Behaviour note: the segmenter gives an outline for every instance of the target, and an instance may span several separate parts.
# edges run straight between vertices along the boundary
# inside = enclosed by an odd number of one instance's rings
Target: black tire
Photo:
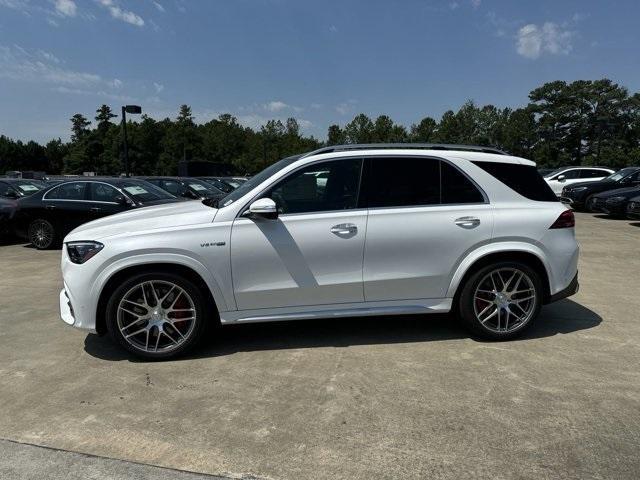
[[[215,313],[209,305],[204,294],[199,287],[189,280],[179,275],[171,273],[152,272],[135,275],[125,281],[111,294],[106,307],[106,324],[108,333],[112,340],[133,354],[141,358],[152,360],[163,360],[177,357],[194,348],[202,339],[207,328],[207,324],[213,324],[218,323]],[[180,345],[168,351],[146,351],[137,347],[125,338],[118,325],[118,306],[127,293],[144,282],[169,282],[184,290],[192,302],[195,312],[194,327],[185,333]],[[138,325],[145,326],[145,322]],[[170,332],[175,337],[175,332]]]
[[[32,245],[39,250],[45,250],[53,248],[59,245],[60,241],[58,230],[53,223],[45,219],[38,218],[30,222],[28,228],[28,238]]]
[[[595,196],[597,194],[593,194],[586,197],[584,204],[584,206],[582,209],[583,211],[593,213],[598,213],[598,212],[591,208],[591,202]]]
[[[538,315],[541,307],[544,291],[541,277],[538,272],[525,263],[514,261],[507,261],[491,264],[479,269],[468,278],[462,288],[458,303],[458,310],[460,318],[465,327],[473,334],[486,340],[508,340],[519,336],[530,327]],[[535,293],[535,298],[531,300],[531,313],[523,323],[510,331],[498,332],[482,324],[476,314],[474,302],[478,302],[475,297],[476,290],[489,273],[499,269],[511,269],[524,273],[530,280]]]

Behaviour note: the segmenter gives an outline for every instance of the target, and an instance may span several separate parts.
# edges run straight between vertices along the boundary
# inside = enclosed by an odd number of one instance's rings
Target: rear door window
[[[389,207],[434,205],[440,203],[440,161],[436,159],[420,157],[372,157],[367,160],[366,175],[365,179],[367,203],[370,208]]]
[[[598,178],[605,177],[609,175],[609,172],[603,171],[604,170],[592,169],[583,169],[580,173],[580,178],[588,179],[593,178]]]

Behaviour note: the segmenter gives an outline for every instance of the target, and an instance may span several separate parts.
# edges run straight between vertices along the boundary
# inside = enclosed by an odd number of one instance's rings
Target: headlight
[[[90,241],[77,241],[73,242],[69,242],[66,244],[68,256],[73,263],[78,264],[83,264],[99,252],[104,246],[104,245],[98,242]]]
[[[623,202],[627,199],[626,198],[621,196],[617,196],[615,197],[611,197],[606,200],[606,203],[609,204],[618,204]]]

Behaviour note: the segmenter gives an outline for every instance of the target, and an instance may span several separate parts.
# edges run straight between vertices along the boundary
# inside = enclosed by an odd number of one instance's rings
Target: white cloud
[[[10,47],[0,45],[0,78],[24,82],[42,83],[65,88],[70,90],[75,89],[92,89],[97,92],[107,89],[116,89],[122,86],[123,82],[117,78],[111,79],[106,79],[95,73],[78,71],[62,67],[64,62],[53,54],[42,50],[28,50],[16,45]]]
[[[264,105],[265,109],[271,112],[278,112],[287,108],[289,108],[289,105],[284,102],[280,101],[272,101]]]
[[[449,7],[451,10],[455,10],[459,7],[459,3],[457,1],[453,1],[449,3]]]
[[[164,85],[154,82],[153,81],[153,85],[156,91],[157,94],[161,93],[164,89]]]
[[[357,103],[355,99],[351,99],[346,102],[343,102],[339,104],[335,107],[335,109],[339,114],[344,115],[348,114],[352,109],[355,104]]]
[[[318,103],[312,103],[310,106],[312,109],[317,110],[322,108],[323,106],[322,104]]]
[[[482,0],[471,0],[471,4],[474,9],[476,9],[480,7],[481,3]]]
[[[66,16],[73,17],[77,14],[77,6],[74,0],[55,0],[55,9],[58,14],[62,16]]]
[[[337,27],[334,25],[330,25],[329,27],[329,31],[334,33],[338,31]]]
[[[164,9],[163,5],[156,1],[153,1],[153,3],[155,6],[159,11],[164,13],[165,11],[165,7]]]
[[[566,55],[571,52],[574,33],[564,27],[552,22],[546,22],[541,26],[534,24],[528,24],[519,29],[516,37],[517,41],[516,47],[518,54],[531,59],[536,59],[546,53],[554,55]]]
[[[144,26],[145,22],[140,16],[131,11],[125,10],[123,9],[112,0],[98,0],[99,4],[108,10],[112,17],[130,24],[140,27]]]

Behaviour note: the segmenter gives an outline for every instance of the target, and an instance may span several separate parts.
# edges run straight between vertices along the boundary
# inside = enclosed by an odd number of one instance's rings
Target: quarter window
[[[295,172],[271,189],[268,195],[276,203],[279,213],[285,214],[343,210],[357,208],[359,185],[362,161],[358,159],[346,159],[314,164]]]
[[[46,195],[45,199],[56,200],[85,200],[85,194],[86,182],[72,182],[60,185],[54,188]]]

